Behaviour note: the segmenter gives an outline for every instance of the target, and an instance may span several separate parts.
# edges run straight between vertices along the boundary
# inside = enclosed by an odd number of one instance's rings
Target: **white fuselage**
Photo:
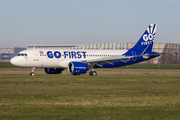
[[[76,61],[80,61],[94,59],[106,58],[111,57],[120,56],[127,52],[127,50],[102,50],[100,49],[96,50],[70,49],[28,49],[30,50],[25,50],[20,52],[18,55],[11,59],[11,63],[18,66],[25,67],[33,67],[52,68],[68,68],[68,66],[69,62]]]

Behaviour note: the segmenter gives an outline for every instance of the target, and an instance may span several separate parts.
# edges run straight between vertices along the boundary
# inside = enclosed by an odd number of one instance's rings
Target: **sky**
[[[180,36],[180,0],[0,0],[0,47],[25,47],[31,44],[83,44],[106,43],[118,43],[137,42],[148,26],[150,24],[154,24],[154,23],[158,25],[156,34],[155,43],[180,43],[179,34]]]

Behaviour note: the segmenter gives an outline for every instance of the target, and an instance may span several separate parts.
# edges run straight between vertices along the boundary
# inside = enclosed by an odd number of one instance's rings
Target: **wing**
[[[152,52],[150,53],[142,54],[135,57],[139,57],[143,56],[145,58],[156,56],[158,56],[162,54],[165,54],[163,53]]]
[[[102,64],[108,63],[112,65],[113,65],[113,62],[121,61],[126,63],[126,61],[130,60],[131,57],[130,56],[128,57],[123,56],[120,56],[116,57],[109,57],[96,59],[84,60],[80,62],[88,63],[94,66],[95,65],[102,67],[103,67]]]

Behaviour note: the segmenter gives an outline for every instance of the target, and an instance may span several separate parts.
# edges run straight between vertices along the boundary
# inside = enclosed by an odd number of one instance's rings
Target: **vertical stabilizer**
[[[133,46],[130,50],[129,49],[127,53],[128,53],[132,51],[138,51],[138,53],[142,53],[144,54],[150,52],[152,52],[152,49],[155,37],[157,26],[157,24],[150,24],[144,33],[139,40],[134,46],[134,48]]]

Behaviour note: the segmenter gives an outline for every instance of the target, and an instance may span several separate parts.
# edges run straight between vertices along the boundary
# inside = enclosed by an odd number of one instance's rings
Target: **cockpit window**
[[[20,53],[16,56],[27,56],[27,54],[25,53]]]

